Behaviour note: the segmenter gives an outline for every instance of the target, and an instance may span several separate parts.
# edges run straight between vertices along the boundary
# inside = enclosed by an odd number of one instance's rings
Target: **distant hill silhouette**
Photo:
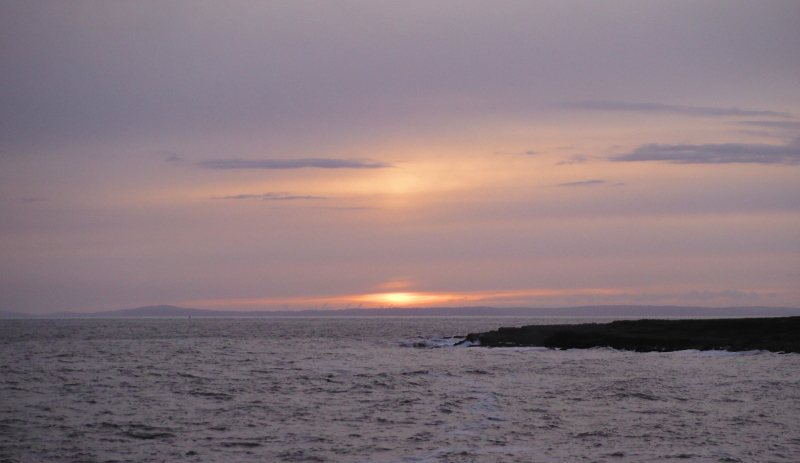
[[[187,308],[170,305],[155,305],[128,309],[88,313],[63,312],[36,316],[6,312],[0,312],[0,318],[79,318],[190,317],[358,317],[393,316],[397,317],[418,316],[446,317],[461,316],[564,316],[585,317],[590,316],[639,317],[686,317],[701,316],[724,317],[761,316],[783,316],[800,315],[800,308],[778,307],[728,307],[724,308],[706,307],[625,305],[619,306],[588,306],[557,308],[514,308],[468,307],[395,308],[367,308],[331,310],[269,311],[233,311]]]
[[[170,305],[155,305],[111,311],[94,312],[90,313],[62,312],[45,315],[41,317],[66,318],[162,318],[183,318],[192,316],[201,317],[223,317],[240,316],[241,312],[233,312],[187,308]]]
[[[5,319],[28,318],[36,318],[36,316],[34,315],[25,314],[16,312],[4,311],[0,311],[0,319]]]

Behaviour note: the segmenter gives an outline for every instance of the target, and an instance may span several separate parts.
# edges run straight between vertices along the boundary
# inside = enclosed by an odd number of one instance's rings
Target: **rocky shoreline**
[[[535,346],[564,349],[581,349],[597,347],[608,347],[639,352],[666,352],[691,349],[740,351],[759,350],[789,353],[800,353],[800,317],[777,317],[771,318],[699,319],[664,320],[660,319],[625,320],[602,323],[563,325],[533,325],[518,327],[505,327],[492,331],[468,334],[462,342],[487,347],[512,347]]]

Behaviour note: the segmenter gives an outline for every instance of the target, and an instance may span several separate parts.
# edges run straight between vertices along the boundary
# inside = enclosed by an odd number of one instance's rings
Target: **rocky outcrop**
[[[504,328],[482,333],[471,333],[461,342],[491,347],[537,346],[562,349],[604,347],[641,352],[663,352],[692,349],[703,350],[725,350],[734,351],[765,350],[775,352],[800,352],[800,317],[778,317],[774,318],[698,319],[667,320],[659,319],[626,320],[600,323],[564,325],[533,325],[514,328]]]

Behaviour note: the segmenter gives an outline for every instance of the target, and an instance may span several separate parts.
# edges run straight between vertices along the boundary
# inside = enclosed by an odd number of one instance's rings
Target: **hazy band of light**
[[[197,166],[208,169],[220,170],[241,169],[271,169],[275,170],[286,169],[312,168],[335,169],[343,168],[356,169],[370,169],[391,167],[391,165],[385,163],[372,161],[320,158],[304,158],[300,159],[258,159],[254,160],[232,159],[227,159],[213,160],[198,162]]]
[[[285,305],[292,306],[303,305],[307,306],[334,305],[359,305],[373,307],[430,307],[436,304],[450,304],[464,305],[504,299],[513,299],[529,297],[538,297],[572,295],[611,295],[625,293],[623,290],[594,288],[570,290],[548,289],[526,290],[499,292],[445,293],[415,292],[392,292],[309,298],[300,297],[296,298],[267,298],[183,301],[179,304],[190,306],[278,306]]]

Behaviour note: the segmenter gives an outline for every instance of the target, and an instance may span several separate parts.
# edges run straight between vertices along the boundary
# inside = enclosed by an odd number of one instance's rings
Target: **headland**
[[[597,347],[604,347],[641,352],[665,352],[694,349],[699,350],[717,350],[740,351],[759,350],[800,353],[800,317],[795,317],[666,320],[662,319],[621,320],[606,323],[597,323],[562,325],[533,325],[518,327],[505,327],[492,331],[468,334],[462,343],[468,342],[485,347],[512,347],[535,346],[564,349],[583,349]]]

